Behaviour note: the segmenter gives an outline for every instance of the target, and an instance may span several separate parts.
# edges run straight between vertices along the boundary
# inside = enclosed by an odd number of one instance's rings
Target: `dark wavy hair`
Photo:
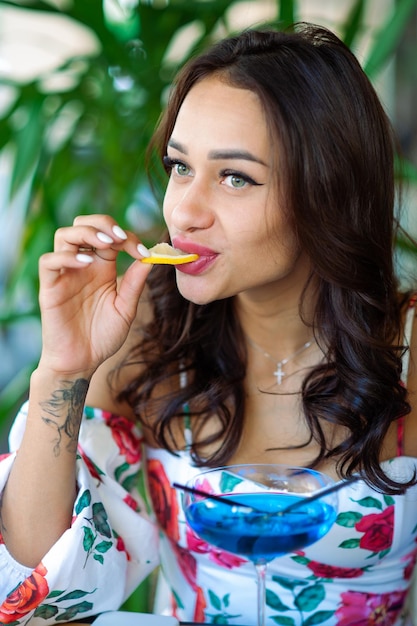
[[[311,261],[312,273],[308,284],[314,285],[316,300],[313,329],[320,338],[327,359],[307,374],[301,390],[305,419],[321,450],[310,466],[330,458],[338,459],[339,474],[346,478],[359,469],[371,486],[388,493],[401,493],[410,483],[399,484],[384,473],[380,463],[382,445],[392,422],[410,411],[405,389],[400,382],[403,346],[398,344],[402,331],[401,301],[394,269],[395,214],[394,154],[396,147],[391,126],[376,93],[352,52],[332,33],[323,27],[302,23],[285,32],[254,28],[221,41],[189,62],[177,76],[168,104],[150,146],[162,159],[182,103],[192,86],[213,73],[231,85],[257,93],[279,150],[276,156],[277,180],[300,242]],[[226,464],[236,450],[242,435],[245,407],[244,383],[247,357],[243,334],[235,311],[233,298],[198,306],[187,301],[178,293],[172,267],[155,266],[148,280],[154,319],[145,327],[128,362],[146,365],[118,397],[129,402],[140,421],[152,430],[157,444],[175,453],[177,446],[172,425],[190,411],[194,439],[191,452],[196,465],[213,466]],[[348,430],[345,440],[332,448],[326,440],[322,424],[329,421]],[[220,428],[207,439],[200,436],[202,424],[215,415]],[[207,459],[201,453],[207,444],[214,444],[215,452]],[[187,371],[186,384],[178,390],[178,375]]]

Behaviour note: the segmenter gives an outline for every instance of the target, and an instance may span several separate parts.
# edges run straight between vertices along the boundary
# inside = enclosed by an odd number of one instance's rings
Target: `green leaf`
[[[43,144],[42,140],[45,124],[44,118],[42,112],[43,99],[38,97],[26,106],[27,121],[22,128],[15,132],[15,139],[16,149],[15,162],[12,176],[11,193],[12,198],[21,185],[25,182],[33,175],[35,166],[38,162],[40,155],[40,151]]]
[[[366,4],[365,0],[357,0],[353,4],[346,20],[342,27],[342,39],[347,46],[351,48],[355,39],[360,32],[363,21],[364,11]]]
[[[95,412],[94,408],[85,406],[87,407],[84,408],[84,413],[86,418],[89,419],[94,419],[95,415]]]
[[[223,603],[224,607],[228,607],[230,603],[230,592],[223,597]]]
[[[61,597],[57,602],[60,602],[68,600],[79,599],[88,595],[94,592],[89,592],[81,590],[74,590],[70,592]]]
[[[277,611],[285,611],[290,610],[290,607],[289,607],[282,603],[282,602],[279,597],[279,596],[269,589],[266,589],[266,605]]]
[[[354,549],[359,547],[360,541],[359,539],[352,539],[354,538],[343,541],[340,545],[339,543],[339,547],[346,549]]]
[[[382,69],[394,52],[412,15],[417,5],[417,0],[396,0],[391,17],[382,28],[377,35],[375,43],[370,52],[367,60],[364,65],[365,72],[372,78]]]
[[[103,505],[101,502],[93,503],[92,511],[93,509],[93,522],[95,527],[98,532],[106,537],[111,538],[111,530],[109,525],[107,521],[108,517]]]
[[[325,586],[319,583],[302,590],[296,597],[294,601],[295,604],[298,609],[304,611],[308,611],[310,612],[316,609],[325,597]]]
[[[55,590],[48,594],[47,599],[51,599],[55,598],[65,592],[64,591],[56,590]]]
[[[388,548],[388,549],[381,551],[378,554],[378,558],[381,559],[382,559],[390,552],[391,548]]]
[[[100,554],[96,554],[96,552],[93,556],[93,559],[99,562],[103,565],[104,563],[104,557]]]
[[[299,563],[303,565],[308,565],[308,564],[310,561],[311,560],[305,557],[306,556],[298,555],[293,555],[295,556],[291,556],[291,559],[297,563]]]
[[[208,591],[209,595],[210,602],[213,607],[218,610],[221,610],[222,607],[220,598],[211,590]]]
[[[308,584],[305,581],[297,579],[289,579],[275,575],[273,575],[272,580],[277,583],[285,589],[292,590],[299,586],[304,586]],[[305,565],[309,563],[309,560],[304,557],[299,557],[304,560],[301,563]]]
[[[282,28],[293,24],[296,20],[295,15],[296,3],[292,0],[284,0],[279,3],[279,12],[278,19]]]
[[[34,617],[38,617],[46,620],[52,618],[56,616],[58,612],[58,608],[56,606],[52,605],[44,605],[42,604],[36,608],[33,615]],[[16,622],[19,623],[21,622]]]
[[[395,174],[398,179],[410,183],[417,184],[417,169],[416,165],[403,157],[401,158],[396,158],[394,165],[395,165]]]
[[[93,545],[96,537],[92,531],[89,527],[84,526],[83,528],[84,534],[83,545],[85,552],[90,552]]]
[[[84,602],[69,607],[62,613],[58,616],[54,617],[56,621],[62,621],[64,622],[73,620],[79,613],[84,613],[92,610],[94,606],[92,603],[84,601]]]
[[[178,608],[183,609],[185,608],[183,603],[182,603],[181,599],[175,591],[175,590],[172,589],[170,590],[175,600],[175,602],[178,607]]]
[[[242,479],[228,472],[223,472],[221,476],[220,483],[220,489],[222,493],[226,493],[233,492],[234,488],[238,485],[244,481]]]
[[[117,482],[120,482],[121,475],[127,470],[130,468],[130,464],[126,462],[116,468],[114,473],[116,478]]]
[[[122,483],[122,487],[128,492],[131,493],[135,486],[137,486],[138,482],[138,475],[136,474],[130,474],[124,479]]]
[[[294,619],[290,617],[280,616],[271,616],[272,621],[273,621],[281,626],[295,626],[296,623]]]
[[[383,498],[385,502],[388,506],[394,505],[395,501],[393,497],[389,495],[383,495]]]
[[[228,624],[228,620],[227,617],[221,614],[218,614],[213,617],[211,621],[215,624]]]
[[[363,515],[357,512],[351,511],[349,512],[344,512],[339,514],[336,519],[336,524],[337,524],[343,527],[352,528],[354,527],[356,523],[362,519]]]
[[[102,541],[95,546],[95,551],[102,553],[106,553],[112,546],[114,544],[110,541]]]
[[[359,500],[353,500],[359,504],[364,507],[371,508],[377,508],[381,510],[383,509],[381,502],[375,498],[371,497],[367,497]]]
[[[329,619],[334,616],[334,611],[318,611],[318,612],[310,616],[303,622],[303,626],[312,626],[323,623]]]
[[[90,505],[91,501],[91,494],[89,490],[85,490],[82,494],[81,496],[76,503],[75,512],[77,515],[85,508],[86,508]]]

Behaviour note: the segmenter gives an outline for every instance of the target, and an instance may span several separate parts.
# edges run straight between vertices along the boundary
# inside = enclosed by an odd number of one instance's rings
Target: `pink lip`
[[[217,254],[214,250],[186,240],[175,236],[172,240],[173,247],[183,251],[187,253],[193,253],[197,254],[201,256],[211,257]]]
[[[195,261],[188,263],[175,266],[177,270],[183,273],[191,275],[198,275],[205,271],[209,266],[213,264],[219,254],[211,249],[189,241],[174,237],[172,240],[172,245],[176,248],[188,253],[198,254],[199,258]]]

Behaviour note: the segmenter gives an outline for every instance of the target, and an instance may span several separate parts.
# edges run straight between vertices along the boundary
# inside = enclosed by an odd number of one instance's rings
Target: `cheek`
[[[165,197],[163,202],[162,211],[163,218],[168,227],[170,222],[173,209],[173,203],[170,195],[168,196],[166,192]]]

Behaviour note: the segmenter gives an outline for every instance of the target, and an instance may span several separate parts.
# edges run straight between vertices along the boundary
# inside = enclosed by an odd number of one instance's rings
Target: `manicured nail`
[[[78,253],[76,256],[76,260],[80,262],[88,264],[93,262],[93,257],[86,254]]]
[[[97,232],[97,237],[101,242],[109,244],[114,243],[113,239],[106,234],[101,232]]]
[[[139,253],[140,253],[142,257],[147,257],[151,256],[151,255],[148,249],[141,243],[140,243],[137,245],[137,249]]]
[[[114,225],[112,228],[113,233],[119,238],[125,240],[127,239],[127,234],[123,231],[124,230],[117,225]]]

